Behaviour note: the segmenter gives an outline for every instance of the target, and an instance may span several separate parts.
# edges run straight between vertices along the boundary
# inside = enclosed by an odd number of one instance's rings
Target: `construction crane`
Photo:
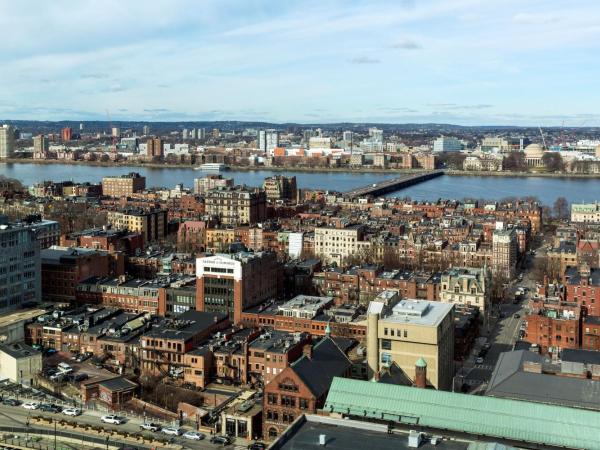
[[[537,128],[539,128],[540,134],[541,135],[544,149],[547,149],[545,138],[542,130],[541,125]]]

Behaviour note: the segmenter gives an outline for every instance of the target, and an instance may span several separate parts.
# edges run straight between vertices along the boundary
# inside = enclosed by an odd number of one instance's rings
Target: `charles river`
[[[393,193],[388,196],[407,197],[415,200],[460,199],[480,199],[497,200],[508,197],[535,196],[545,204],[551,205],[557,197],[563,196],[570,202],[588,202],[600,200],[600,178],[499,177],[453,176],[445,175]],[[27,186],[45,180],[61,181],[70,180],[78,182],[100,182],[103,176],[124,174],[135,171],[146,177],[148,187],[172,187],[178,183],[182,183],[187,187],[192,187],[194,178],[204,176],[203,172],[187,168],[178,168],[172,167],[158,168],[118,166],[114,167],[56,164],[9,163],[0,165],[0,175],[18,179]],[[299,188],[345,191],[358,187],[394,177],[394,173],[320,172],[306,172],[258,170],[254,171],[231,171],[223,172],[224,176],[234,178],[235,184],[245,184],[249,186],[260,186],[265,178],[275,174],[296,175]]]

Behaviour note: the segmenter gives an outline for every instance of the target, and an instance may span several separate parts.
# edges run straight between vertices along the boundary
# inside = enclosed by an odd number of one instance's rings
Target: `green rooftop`
[[[335,377],[333,381],[324,407],[324,411],[397,422],[444,430],[448,430],[496,438],[502,438],[522,442],[569,448],[600,449],[600,412],[522,401],[471,395],[354,380]]]

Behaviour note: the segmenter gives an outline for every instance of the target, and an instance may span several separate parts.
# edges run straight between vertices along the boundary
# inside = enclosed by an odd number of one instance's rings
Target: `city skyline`
[[[9,119],[54,120],[107,120],[188,121],[228,120],[309,123],[356,122],[407,123],[449,123],[461,125],[599,126],[600,114],[595,113],[594,75],[599,64],[588,57],[598,45],[600,5],[585,0],[574,5],[567,2],[486,2],[475,0],[415,2],[305,2],[288,6],[275,2],[178,2],[129,2],[124,10],[117,2],[103,2],[101,8],[90,2],[12,3],[3,5],[0,21],[7,37],[0,45],[5,59],[2,75],[0,116]]]

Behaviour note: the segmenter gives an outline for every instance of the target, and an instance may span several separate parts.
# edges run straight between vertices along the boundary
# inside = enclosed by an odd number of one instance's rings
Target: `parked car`
[[[153,431],[151,432],[156,432],[160,431],[161,427],[160,425],[153,423],[145,422],[140,425],[140,427],[142,430]]]
[[[27,402],[22,405],[23,407],[24,408],[30,410],[34,410],[38,409],[39,405],[38,403],[34,402]]]
[[[62,413],[69,416],[77,416],[81,414],[83,412],[78,408],[67,408],[63,410]]]
[[[125,420],[124,418],[116,415],[106,415],[101,417],[101,421],[105,423],[113,424],[118,425],[122,424],[126,421]]]
[[[178,436],[182,434],[182,430],[180,428],[174,427],[166,427],[168,428],[163,428],[162,431],[165,434],[169,435],[173,435]]]
[[[212,437],[211,436],[210,442],[216,444],[225,446],[231,444],[231,439],[227,436],[220,435],[216,435]]]
[[[192,440],[201,440],[205,438],[205,435],[199,432],[193,431],[187,431],[189,432],[185,432],[182,436],[187,439]]]
[[[75,375],[73,379],[75,382],[79,382],[87,380],[89,377],[90,376],[86,373],[80,373],[76,375]]]
[[[3,405],[12,406],[18,406],[22,403],[21,402],[15,399],[9,398],[8,399],[4,399],[2,402]]]
[[[39,410],[44,412],[59,413],[63,410],[60,406],[53,404],[40,404],[38,408]]]
[[[483,364],[484,362],[484,358],[482,357],[477,357],[475,361],[477,365],[478,364]]]
[[[249,444],[247,448],[249,450],[264,450],[267,448],[266,444],[265,444],[261,442],[255,442],[250,444]]]
[[[516,319],[519,319],[520,318],[520,314],[516,313],[512,316]]]

